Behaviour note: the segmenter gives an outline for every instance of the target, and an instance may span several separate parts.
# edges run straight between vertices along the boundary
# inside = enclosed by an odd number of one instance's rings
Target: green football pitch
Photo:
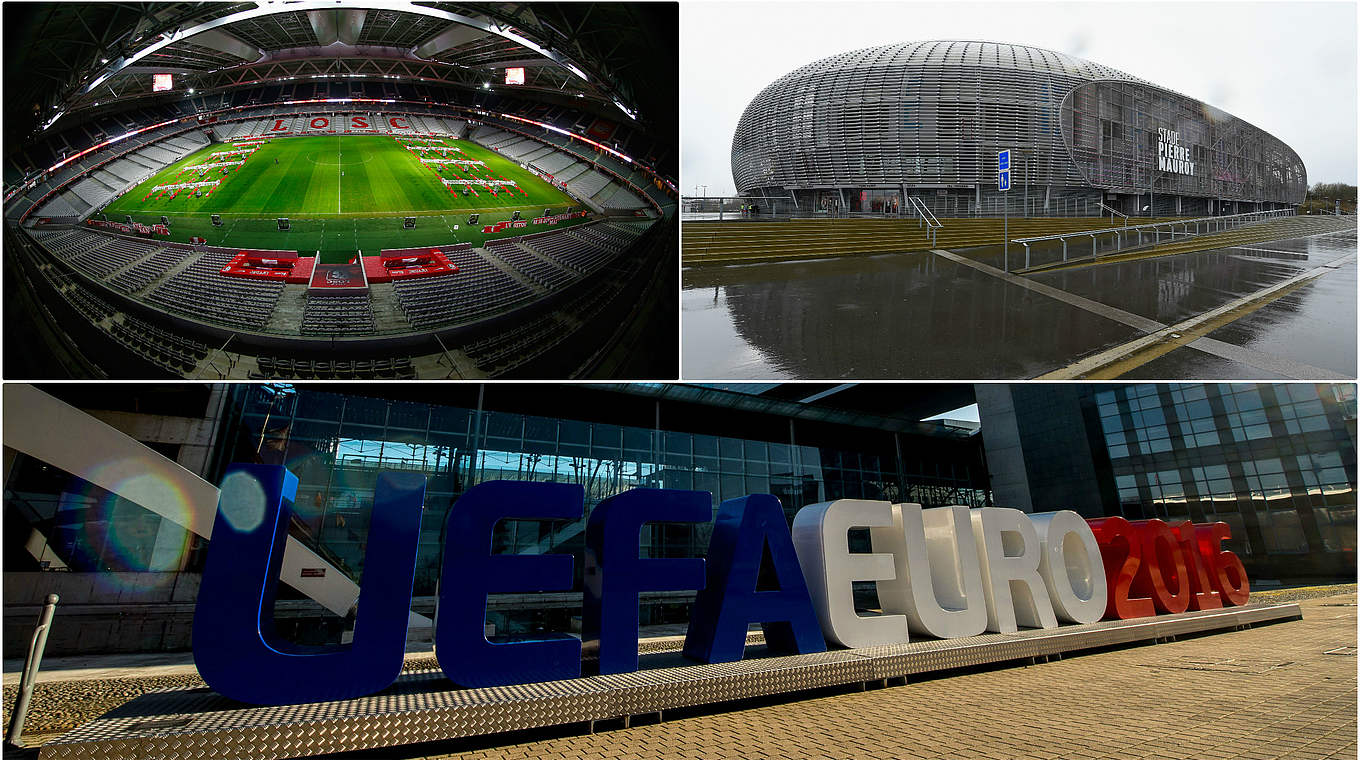
[[[447,138],[414,141],[457,148],[444,154],[430,150],[425,156],[478,162],[465,171],[457,165],[426,164],[402,142],[388,136],[346,135],[279,138],[262,144],[239,166],[206,168],[202,165],[242,160],[232,143],[214,143],[180,160],[120,196],[103,211],[108,220],[122,222],[127,215],[142,223],[158,223],[162,214],[170,219],[171,240],[186,241],[192,236],[203,237],[211,244],[231,247],[296,250],[307,256],[316,251],[376,254],[379,249],[471,242],[480,246],[486,238],[504,237],[540,231],[533,226],[483,236],[481,227],[511,218],[517,210],[525,220],[539,216],[548,208],[554,214],[581,207],[573,199],[504,156],[469,141]],[[508,179],[516,184],[492,194],[487,186],[473,185],[466,196],[457,184],[451,192],[440,179]],[[218,181],[217,185],[194,192],[192,188],[156,191],[157,186]],[[403,229],[402,217],[416,217],[415,229]],[[291,229],[279,231],[277,218],[289,217]],[[468,214],[481,214],[477,224],[468,225]],[[222,226],[211,224],[211,214],[220,214]]]

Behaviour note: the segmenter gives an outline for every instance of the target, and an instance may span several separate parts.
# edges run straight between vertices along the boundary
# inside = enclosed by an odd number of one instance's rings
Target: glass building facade
[[[888,45],[843,53],[803,66],[768,85],[745,109],[733,138],[731,160],[735,186],[742,195],[793,199],[802,210],[833,207],[850,212],[888,213],[907,208],[907,195],[918,196],[938,217],[1002,213],[1002,200],[1026,215],[1070,214],[1101,215],[1100,202],[1134,215],[1147,206],[1153,215],[1224,214],[1282,207],[1302,201],[1307,186],[1304,165],[1293,150],[1265,132],[1215,108],[1108,67],[1059,52],[1026,46],[974,41],[929,41]],[[1011,149],[1013,191],[997,193],[997,153]],[[1159,157],[1175,156],[1178,164],[1159,163]]]
[[[1098,420],[1100,440],[1093,442],[1098,466],[1108,462],[1106,489],[1114,491],[1108,513],[1139,519],[1222,521],[1230,526],[1233,536],[1227,545],[1252,566],[1305,565],[1306,558],[1347,557],[1353,573],[1356,542],[1356,389],[1354,385],[1285,383],[1281,384],[1149,384],[1088,388],[1087,413]]]
[[[709,491],[715,511],[721,501],[757,492],[778,496],[788,517],[807,504],[838,498],[912,500],[931,505],[962,504],[981,507],[987,499],[981,467],[947,456],[899,458],[893,449],[852,449],[799,444],[788,438],[773,440],[669,430],[641,418],[636,425],[534,415],[496,408],[494,400],[481,408],[401,401],[320,391],[258,386],[235,386],[239,416],[238,457],[287,466],[300,479],[295,518],[314,544],[355,576],[362,568],[364,540],[377,473],[392,470],[416,471],[427,475],[426,509],[417,564],[416,595],[434,595],[448,510],[469,487],[492,480],[574,483],[584,488],[586,513],[603,500],[636,487]],[[508,553],[569,553],[575,555],[578,585],[582,565],[584,520],[572,521],[508,521],[497,527],[493,550]],[[691,557],[704,555],[711,532],[709,525],[657,524],[644,527],[640,542],[644,557]]]
[[[431,613],[442,561],[448,511],[470,487],[493,480],[571,483],[583,486],[587,516],[600,501],[637,487],[709,491],[714,510],[724,500],[761,492],[778,496],[789,520],[802,506],[839,497],[918,502],[928,506],[989,504],[985,471],[977,438],[939,424],[885,420],[887,427],[865,427],[814,414],[802,418],[752,410],[750,396],[712,389],[661,385],[612,386],[474,385],[405,394],[392,386],[368,386],[360,393],[310,386],[241,384],[227,386],[215,451],[202,477],[216,484],[231,461],[284,465],[300,479],[290,533],[354,580],[362,575],[375,484],[380,471],[419,472],[428,479],[414,586],[419,609]],[[202,571],[207,542],[151,511],[30,457],[18,455],[6,490],[6,571],[194,573]],[[565,553],[575,556],[575,601],[548,601],[558,630],[578,611],[586,521],[503,521],[492,536],[494,553]],[[643,527],[639,542],[643,557],[702,557],[712,533],[710,524],[655,523]],[[492,611],[488,619],[503,633],[545,623],[542,610]],[[643,622],[684,620],[690,595],[681,593],[663,603],[643,604]],[[804,415],[797,404],[778,407]],[[281,598],[297,597],[281,587]]]

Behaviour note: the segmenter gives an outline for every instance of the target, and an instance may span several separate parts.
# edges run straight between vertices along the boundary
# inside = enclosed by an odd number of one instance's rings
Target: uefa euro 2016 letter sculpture
[[[941,638],[967,637],[983,633],[987,624],[987,612],[981,572],[967,506],[955,506],[923,510],[919,504],[892,504],[893,525],[870,529],[872,547],[894,556],[895,579],[876,581],[879,600],[884,612],[905,614],[910,632]]]
[[[854,648],[900,643],[907,641],[907,621],[904,615],[861,616],[856,612],[853,594],[853,582],[891,580],[896,577],[892,555],[879,553],[853,554],[849,551],[848,531],[853,528],[890,528],[893,524],[891,505],[887,502],[848,499],[807,506],[796,514],[792,526],[793,539],[809,590],[826,638],[847,647]]]
[[[998,508],[982,508],[971,513],[988,612],[988,632],[1015,633],[1019,624],[1034,628],[1054,628],[1058,625],[1040,570],[1040,546],[1036,530],[1026,515],[1018,510]]]
[[[573,584],[573,557],[563,554],[525,555],[492,555],[493,530],[501,520],[574,520],[583,517],[584,491],[580,485],[526,482],[490,481],[469,488],[449,511],[435,631],[436,653],[442,670],[454,683],[467,687],[482,687],[565,679],[581,675],[580,641],[566,634],[541,634],[536,639],[494,644],[486,639],[484,631],[488,593],[569,591]]]
[[[224,696],[251,704],[272,705],[348,699],[376,692],[391,684],[401,671],[415,568],[415,559],[425,487],[424,476],[404,473],[382,473],[377,480],[352,644],[332,647],[303,647],[276,636],[272,611],[298,479],[282,466],[236,464],[229,468],[224,480],[196,608],[192,638],[195,664],[204,681]]]
[[[1220,522],[1205,524],[1193,524],[1193,530],[1199,551],[1206,565],[1211,585],[1221,595],[1222,601],[1235,606],[1245,605],[1249,600],[1249,580],[1244,566],[1240,559],[1230,551],[1222,550],[1221,541],[1231,538],[1230,527],[1225,523]]]
[[[1134,580],[1134,591],[1151,598],[1158,613],[1174,614],[1187,611],[1190,600],[1190,591],[1184,552],[1180,550],[1176,535],[1167,524],[1159,519],[1131,522],[1134,527],[1141,530],[1143,556],[1149,570]]]
[[[1186,520],[1172,526],[1186,562],[1191,586],[1191,596],[1189,608],[1193,610],[1221,609],[1222,605],[1218,594],[1214,589],[1206,568],[1204,558],[1199,551],[1193,523]]]
[[[1126,518],[1116,516],[1088,521],[1100,549],[1106,577],[1107,597],[1106,619],[1130,619],[1153,616],[1156,612],[1151,599],[1144,597],[1133,597],[1131,593],[1135,577],[1147,571],[1142,562],[1142,545],[1141,534]]]
[[[796,513],[791,532],[775,496],[754,495],[722,502],[706,558],[640,558],[639,530],[650,522],[707,522],[712,495],[695,491],[638,488],[609,498],[595,508],[586,527],[584,638],[599,654],[601,674],[637,670],[638,596],[647,590],[698,590],[683,651],[689,658],[711,663],[741,660],[749,623],[762,623],[770,653],[824,652],[827,642],[856,647],[906,643],[910,632],[944,638],[1117,619],[1246,604],[1251,590],[1244,566],[1221,542],[1232,537],[1228,525],[1111,518],[1085,520],[1071,510],[1029,515],[1012,509],[951,507],[923,510],[918,505],[847,499],[811,505]],[[245,702],[272,705],[347,699],[383,690],[401,671],[424,494],[423,475],[383,473],[377,479],[352,645],[304,648],[281,639],[274,631],[272,609],[298,479],[281,466],[232,465],[224,479],[194,621],[194,658],[205,683],[225,696]],[[502,520],[580,520],[585,512],[582,486],[556,483],[489,481],[470,488],[449,511],[435,627],[436,654],[447,677],[463,687],[486,687],[579,677],[583,644],[567,634],[541,633],[527,640],[492,643],[484,634],[488,593],[567,591],[573,587],[572,556],[493,554],[493,531]],[[853,582],[875,581],[884,614],[871,617],[856,614]],[[872,553],[850,553],[849,530],[868,528]]]
[[[1073,510],[1028,515],[1040,540],[1040,573],[1044,580],[1055,615],[1061,621],[1081,624],[1099,621],[1105,613],[1107,599],[1104,569],[1096,539],[1086,522]]]
[[[749,623],[760,622],[769,652],[780,654],[807,654],[826,649],[779,499],[766,493],[725,500],[718,510],[707,555],[707,583],[695,601],[683,650],[686,657],[707,663],[740,661],[743,657]],[[768,550],[770,565],[764,569],[767,584],[777,588],[760,590],[762,558]]]
[[[637,489],[608,498],[593,509],[586,527],[582,637],[584,649],[598,651],[599,674],[632,672],[638,670],[639,592],[697,590],[703,588],[705,579],[704,559],[639,558],[640,530],[644,524],[654,522],[707,523],[711,515],[711,496],[706,492],[678,490],[655,491]]]

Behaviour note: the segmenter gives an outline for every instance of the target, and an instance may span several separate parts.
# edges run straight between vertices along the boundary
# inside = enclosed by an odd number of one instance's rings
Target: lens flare
[[[87,480],[74,478],[61,498],[61,510],[68,513],[67,547],[73,566],[91,566],[100,570],[141,573],[171,572],[181,569],[192,540],[191,533],[183,526],[190,525],[191,506],[185,494],[172,483],[154,474],[157,468],[148,466],[144,458],[128,457],[112,460],[94,469]],[[102,574],[95,581],[101,586],[123,586],[127,584]],[[149,577],[132,584],[139,589],[151,582]]]
[[[143,473],[129,477],[113,490],[124,499],[148,508],[152,505],[166,518],[181,526],[190,525],[190,508],[182,491],[154,475]]]
[[[241,532],[253,530],[259,527],[265,516],[265,493],[258,480],[244,472],[235,472],[225,478],[221,486],[220,511],[226,522],[234,529]]]

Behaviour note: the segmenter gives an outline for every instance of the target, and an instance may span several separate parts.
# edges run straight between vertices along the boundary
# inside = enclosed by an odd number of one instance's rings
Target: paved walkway
[[[1338,270],[1356,259],[1356,254],[1350,254],[1230,301],[1212,310],[1170,326],[1115,307],[1073,294],[1052,286],[1010,273],[946,250],[934,249],[931,253],[1013,284],[1142,331],[1144,335],[1043,375],[1038,378],[1052,380],[1089,378],[1112,379],[1177,347],[1185,345],[1215,356],[1293,379],[1316,379],[1343,380],[1348,378],[1339,373],[1206,337],[1210,327],[1216,327],[1251,313],[1310,281]],[[1119,368],[1107,377],[1097,373],[1114,364]],[[1132,360],[1133,355],[1148,353],[1146,358]],[[1162,346],[1161,352],[1150,352],[1149,348]]]
[[[379,757],[450,760],[542,758],[688,758],[929,759],[980,758],[992,760],[1120,758],[1226,760],[1353,758],[1357,757],[1356,593],[1300,601],[1305,619],[1240,631],[1072,657],[1031,667],[1013,667],[921,681],[897,687],[775,703],[589,735],[530,736],[515,734],[408,749]]]

